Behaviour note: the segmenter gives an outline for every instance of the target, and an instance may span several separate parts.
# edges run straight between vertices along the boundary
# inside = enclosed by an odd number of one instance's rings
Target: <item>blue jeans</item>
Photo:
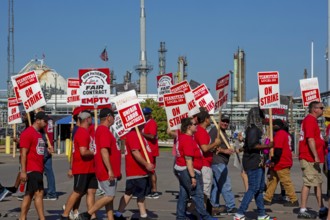
[[[51,156],[44,157],[44,172],[46,176],[47,180],[47,190],[46,197],[57,197],[55,183],[55,179],[53,170],[52,165],[52,156],[50,155]]]
[[[212,165],[213,177],[213,181],[211,195],[210,201],[213,207],[219,207],[220,205],[219,200],[220,196],[220,192],[221,193],[223,197],[226,204],[227,209],[230,210],[234,208],[235,208],[235,200],[233,192],[232,192],[230,176],[229,178],[228,173],[228,169],[226,164],[218,163],[220,164],[214,164]]]
[[[177,210],[176,215],[177,215],[176,219],[179,220],[185,220],[186,218],[186,214],[185,216],[187,202],[189,198],[190,197],[191,197],[195,205],[196,210],[199,214],[202,219],[205,220],[211,220],[213,219],[206,210],[204,204],[203,184],[202,175],[195,172],[195,174],[197,183],[195,188],[191,188],[191,179],[187,169],[186,170],[180,171],[175,170],[180,183],[179,198],[177,204]]]
[[[248,190],[244,195],[243,199],[237,213],[243,215],[246,210],[247,210],[249,205],[253,198],[254,196],[256,204],[258,216],[262,216],[266,215],[264,206],[263,193],[265,185],[265,172],[263,168],[257,168],[259,169],[255,169],[246,171],[248,178]]]

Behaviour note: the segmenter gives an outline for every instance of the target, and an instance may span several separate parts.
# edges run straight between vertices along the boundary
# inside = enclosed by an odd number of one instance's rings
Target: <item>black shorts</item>
[[[27,183],[25,192],[30,194],[40,190],[44,190],[43,179],[43,173],[32,171],[34,172],[31,172],[27,173]]]
[[[75,192],[82,193],[86,193],[88,189],[98,189],[98,183],[95,174],[77,174],[75,175],[74,176],[74,185],[73,189]]]
[[[139,199],[141,199],[145,198],[145,196],[149,194],[150,190],[149,177],[143,177],[135,179],[130,179],[126,180],[126,184],[125,193],[127,195],[131,195],[135,196]]]

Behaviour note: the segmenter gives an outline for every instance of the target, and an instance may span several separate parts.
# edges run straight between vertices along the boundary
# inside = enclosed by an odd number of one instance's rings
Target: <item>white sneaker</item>
[[[245,215],[242,215],[236,214],[233,216],[233,220],[245,220]]]

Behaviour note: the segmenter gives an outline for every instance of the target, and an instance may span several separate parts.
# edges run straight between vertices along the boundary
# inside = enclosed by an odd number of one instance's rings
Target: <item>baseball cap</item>
[[[229,123],[230,119],[230,116],[227,114],[222,114],[221,119],[221,121],[228,121]]]
[[[91,111],[85,110],[83,111],[78,114],[78,118],[80,118],[82,120],[86,119],[93,116],[92,115],[90,112]]]
[[[73,116],[75,116],[79,115],[80,111],[81,113],[83,109],[79,106],[77,107],[75,107],[72,113]]]
[[[152,109],[148,107],[144,107],[142,110],[144,115],[147,115],[152,113]]]
[[[49,119],[48,115],[44,112],[43,111],[39,111],[35,116],[35,119],[38,120],[42,120],[47,121]]]
[[[114,113],[111,109],[107,108],[104,108],[100,110],[99,118],[103,118],[109,116],[109,115],[113,117],[114,117]]]

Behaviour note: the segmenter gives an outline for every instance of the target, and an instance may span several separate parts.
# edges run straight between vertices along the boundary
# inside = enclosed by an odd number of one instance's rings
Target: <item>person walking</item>
[[[72,173],[74,177],[74,183],[73,192],[69,196],[65,205],[65,209],[63,213],[59,218],[63,220],[68,220],[70,212],[76,203],[83,195],[87,193],[86,197],[87,209],[91,208],[95,202],[95,192],[98,187],[98,183],[95,175],[94,158],[94,152],[92,149],[92,139],[88,130],[92,122],[92,116],[90,112],[86,110],[83,111],[78,114],[78,120],[80,120],[80,125],[77,130],[75,134],[74,141],[74,148],[72,166]],[[95,213],[93,214],[92,219],[96,219]]]
[[[45,112],[38,112],[35,116],[35,120],[33,124],[22,132],[20,139],[21,159],[21,165],[20,180],[25,183],[25,193],[21,205],[21,211],[19,219],[22,220],[26,220],[27,218],[28,211],[30,207],[32,199],[34,198],[35,209],[37,210],[38,216],[40,220],[45,220],[43,199],[44,193],[43,177],[44,167],[44,155],[45,143],[40,132],[44,127],[45,129],[47,123],[48,117]]]
[[[150,148],[151,148],[152,154],[153,159],[152,159],[154,167],[155,168],[156,168],[156,159],[159,155],[158,136],[157,137],[158,127],[157,123],[152,117],[152,109],[148,107],[145,107],[142,109],[146,122],[143,129],[141,133],[147,141]],[[155,169],[154,169],[150,174],[151,188],[151,192],[150,194],[145,197],[147,198],[158,199],[160,195],[158,191],[157,190],[157,177]]]
[[[269,220],[273,218],[266,214],[264,206],[263,191],[264,193],[265,181],[264,183],[265,178],[264,161],[263,150],[266,149],[272,148],[273,143],[266,144],[261,142],[263,134],[263,123],[264,115],[262,111],[258,107],[254,107],[249,110],[247,118],[247,127],[245,132],[246,136],[244,145],[243,164],[244,169],[248,176],[248,189],[243,198],[239,208],[233,219],[236,220],[245,220],[245,216],[244,214],[253,198],[255,199],[256,204],[257,208],[258,220]]]
[[[281,183],[290,201],[286,201],[283,206],[294,207],[300,206],[299,204],[293,183],[290,176],[291,173],[290,170],[293,164],[291,148],[290,146],[291,142],[291,138],[289,134],[284,129],[284,122],[280,119],[275,119],[273,122],[273,128],[275,132],[274,141],[274,155],[271,159],[270,168],[270,176],[266,192],[264,196],[264,205],[270,205],[272,201],[276,188],[279,182]]]
[[[147,142],[144,137],[141,139],[146,149],[147,154],[150,159],[150,163],[148,163],[146,158],[143,152],[142,144],[139,140],[137,132],[135,128],[132,128],[130,132],[126,134],[126,141],[125,143],[126,147],[125,158],[126,180],[125,193],[121,198],[118,210],[115,213],[115,219],[127,219],[122,215],[133,196],[137,197],[137,204],[139,211],[140,216],[139,219],[142,220],[149,220],[146,208],[145,200],[146,194],[147,196],[150,191],[149,176],[150,172],[154,169],[154,165],[152,163],[152,153],[150,148],[147,144]],[[141,131],[144,125],[140,125],[138,129]]]
[[[105,192],[104,196],[97,200],[93,206],[86,212],[80,214],[79,216],[81,220],[90,220],[92,215],[98,210],[105,206],[107,216],[109,220],[114,220],[113,211],[113,201],[115,196],[117,184],[117,180],[121,177],[121,153],[120,149],[117,144],[116,140],[114,136],[110,131],[110,127],[114,122],[114,114],[112,110],[108,108],[105,108],[101,110],[99,115],[100,119],[100,124],[97,129],[95,133],[96,152],[95,157],[95,173],[101,189]]]
[[[213,161],[212,166],[213,176],[213,180],[211,196],[212,211],[213,215],[218,215],[225,214],[234,215],[237,211],[235,203],[235,199],[234,195],[232,191],[231,182],[229,175],[228,165],[230,157],[235,151],[227,146],[226,147],[225,141],[221,139],[221,143],[217,150],[213,152]],[[223,114],[220,121],[220,129],[226,140],[229,144],[229,139],[225,131],[229,128],[230,119],[229,115]],[[225,202],[226,208],[227,209],[223,210],[219,203],[220,195],[221,193]]]
[[[327,216],[328,209],[323,205],[322,194],[322,178],[321,167],[325,160],[325,143],[321,135],[319,126],[318,125],[317,119],[323,115],[323,111],[324,107],[322,103],[317,101],[309,102],[308,110],[309,114],[303,119],[301,126],[300,136],[299,143],[299,159],[303,177],[303,184],[301,192],[301,204],[299,213],[297,218],[315,219],[317,216],[307,210],[307,201],[310,189],[310,188],[314,188],[316,198],[319,208],[319,214],[318,212],[320,218]]]
[[[186,208],[189,197],[192,199],[195,205],[195,209],[203,220],[212,220],[216,219],[209,215],[204,205],[203,185],[203,181],[202,177],[201,170],[203,166],[203,156],[201,150],[197,144],[193,137],[194,133],[198,130],[196,129],[197,124],[192,118],[188,117],[181,120],[181,133],[179,136],[179,144],[176,159],[176,163],[174,168],[180,184],[179,197],[177,203],[176,220],[185,220],[187,216],[186,215]]]

